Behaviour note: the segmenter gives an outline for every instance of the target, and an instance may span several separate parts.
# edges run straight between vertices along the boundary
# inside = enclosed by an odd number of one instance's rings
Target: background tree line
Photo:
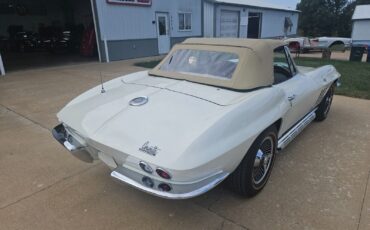
[[[301,0],[301,2],[297,4],[297,10],[301,11],[299,18],[299,33],[304,36],[314,37],[323,36],[330,36],[351,37],[352,25],[352,21],[351,19],[356,5],[370,4],[370,0]]]

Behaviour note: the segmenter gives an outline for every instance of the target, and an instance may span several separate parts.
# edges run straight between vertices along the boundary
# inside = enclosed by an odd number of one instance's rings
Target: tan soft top
[[[273,52],[275,48],[285,45],[284,41],[278,40],[256,39],[237,39],[231,38],[227,39],[219,38],[191,38],[186,40],[182,43],[174,46],[166,58],[148,73],[152,75],[185,80],[199,83],[233,89],[240,90],[249,90],[272,85],[274,80],[273,73]],[[231,79],[221,79],[203,77],[175,72],[164,71],[160,69],[161,65],[166,62],[167,58],[171,57],[174,52],[183,49],[194,49],[236,53],[239,57],[239,62],[235,70]]]

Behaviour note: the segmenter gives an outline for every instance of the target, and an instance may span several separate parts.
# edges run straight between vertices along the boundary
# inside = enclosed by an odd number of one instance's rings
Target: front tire
[[[320,103],[317,110],[316,111],[316,116],[315,120],[318,121],[322,121],[326,119],[330,110],[334,94],[335,87],[334,83],[333,85],[331,85],[328,91]]]
[[[237,168],[230,176],[229,181],[231,186],[234,191],[242,196],[247,197],[252,197],[256,195],[263,189],[267,182],[271,173],[274,163],[277,150],[277,130],[275,126],[271,126],[258,136]]]

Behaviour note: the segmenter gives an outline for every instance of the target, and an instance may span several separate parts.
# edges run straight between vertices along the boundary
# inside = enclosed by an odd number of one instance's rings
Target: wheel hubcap
[[[332,89],[330,93],[326,98],[325,103],[325,112],[324,110],[325,115],[327,115],[330,109],[333,98],[333,96]]]
[[[267,175],[269,171],[271,165],[274,152],[274,142],[271,136],[267,137],[263,140],[261,145],[257,152],[254,163],[252,176],[253,178],[253,182],[257,185],[263,181]]]

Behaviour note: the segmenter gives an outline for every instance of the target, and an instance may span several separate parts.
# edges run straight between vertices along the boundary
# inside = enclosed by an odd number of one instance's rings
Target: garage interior
[[[98,57],[94,24],[92,8],[90,0],[81,0],[77,1],[69,0],[0,0],[0,52],[2,57],[6,72],[36,68],[65,65],[86,62],[97,61]]]

